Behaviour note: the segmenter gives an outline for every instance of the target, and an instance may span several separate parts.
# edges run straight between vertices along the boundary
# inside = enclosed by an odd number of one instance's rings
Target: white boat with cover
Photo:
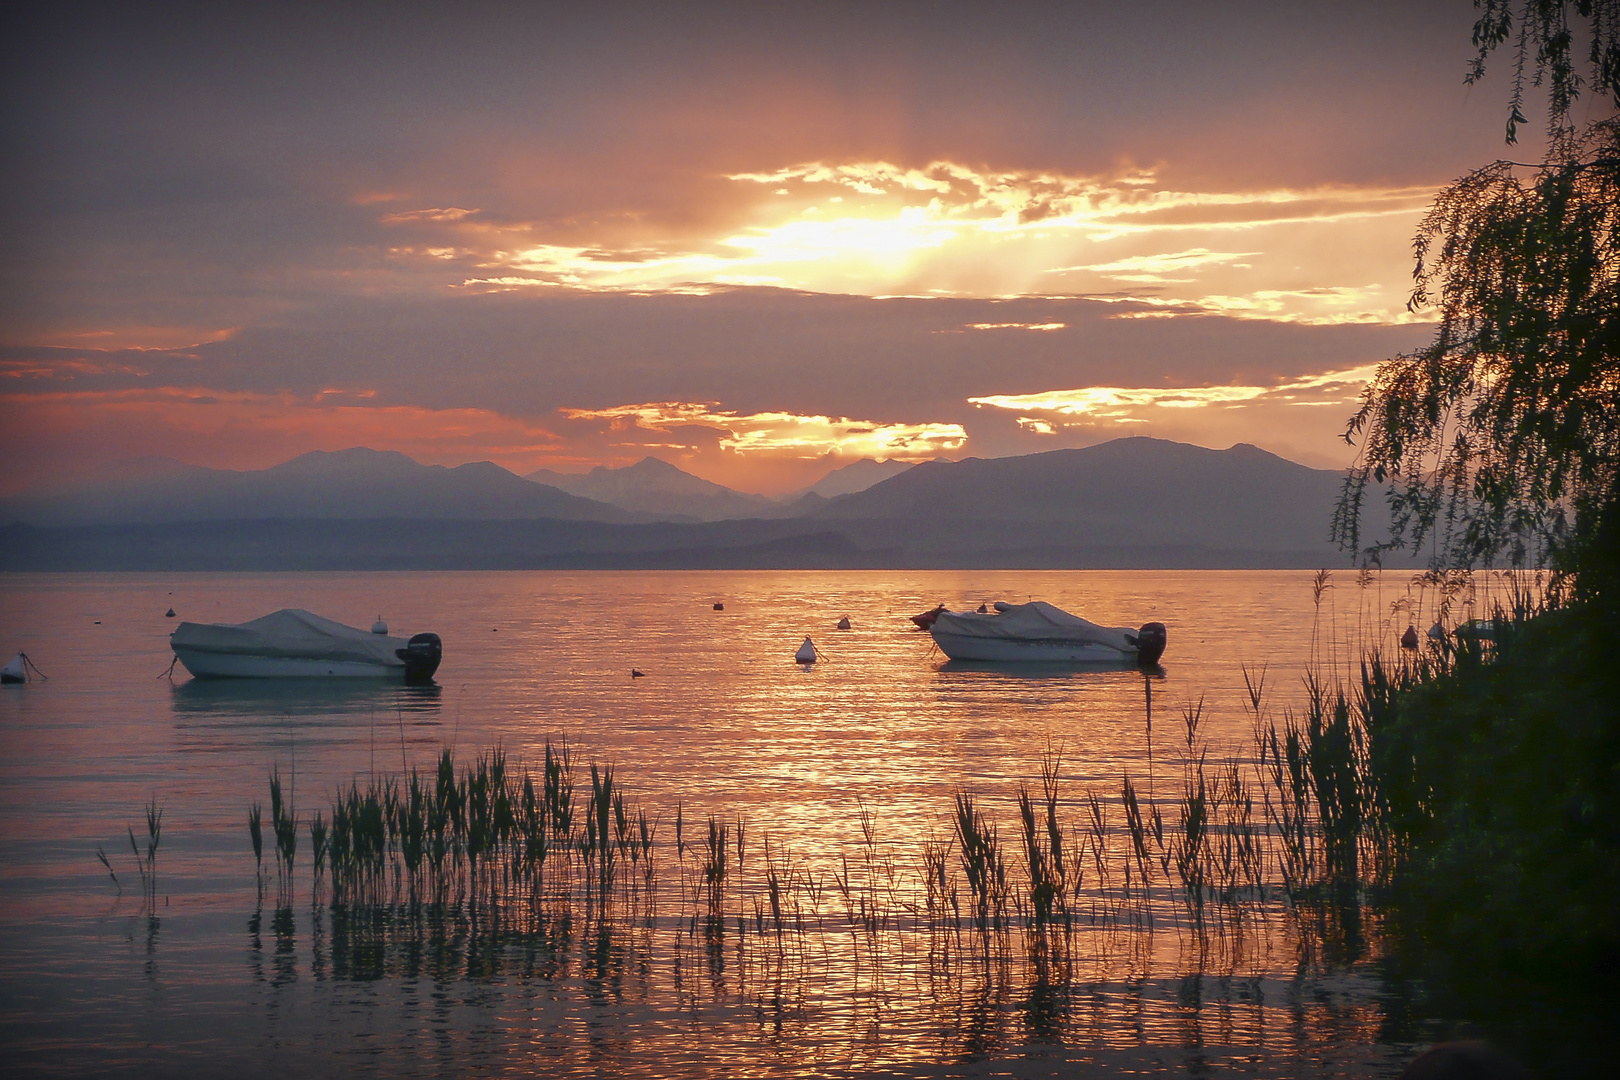
[[[398,678],[414,683],[430,682],[442,658],[442,644],[437,634],[421,633],[408,638],[389,636],[380,620],[371,633],[330,620],[300,609],[284,609],[243,624],[216,624],[180,623],[171,636],[171,646],[177,658],[193,676],[201,678],[311,677]]]
[[[1103,627],[1039,600],[1019,605],[996,602],[994,612],[939,612],[928,629],[936,643],[949,659],[967,661],[1070,663],[1156,663],[1166,647],[1166,631],[1163,623],[1149,622],[1137,630]]]

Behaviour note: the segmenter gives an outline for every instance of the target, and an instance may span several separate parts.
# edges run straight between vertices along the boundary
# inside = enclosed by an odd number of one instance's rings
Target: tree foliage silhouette
[[[1548,90],[1548,156],[1522,181],[1517,163],[1500,161],[1469,174],[1441,192],[1418,229],[1411,311],[1438,309],[1438,327],[1429,347],[1382,362],[1344,436],[1360,447],[1334,515],[1333,534],[1341,545],[1375,561],[1384,551],[1430,547],[1435,563],[1468,568],[1505,558],[1517,565],[1571,555],[1576,532],[1592,532],[1604,515],[1620,512],[1620,137],[1620,123],[1612,115],[1620,89],[1620,0],[1477,0],[1481,15],[1473,33],[1478,52],[1467,78],[1477,80],[1492,49],[1510,40],[1515,43],[1515,73],[1508,125],[1509,142],[1522,122],[1525,79]],[[1584,84],[1573,57],[1569,9],[1584,22],[1591,83],[1611,114],[1575,134],[1568,115]],[[1364,500],[1371,488],[1387,489],[1391,518],[1390,537],[1363,548],[1361,530]]]
[[[1487,58],[1498,47],[1513,40],[1514,67],[1505,142],[1516,144],[1518,126],[1527,122],[1523,112],[1528,67],[1530,85],[1548,91],[1549,135],[1555,139],[1572,134],[1568,113],[1579,95],[1583,80],[1573,58],[1575,39],[1569,20],[1570,10],[1587,25],[1587,59],[1596,93],[1620,100],[1620,3],[1612,0],[1506,0],[1474,0],[1480,15],[1473,30],[1473,43],[1477,51],[1464,82],[1472,85],[1484,76]]]

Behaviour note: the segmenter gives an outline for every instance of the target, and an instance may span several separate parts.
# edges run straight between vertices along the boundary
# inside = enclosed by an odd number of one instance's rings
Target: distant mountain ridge
[[[650,455],[630,467],[614,468],[598,466],[583,474],[562,474],[544,468],[526,475],[526,479],[552,486],[569,493],[662,519],[677,521],[711,521],[776,515],[779,505],[764,496],[744,493],[697,477]]]
[[[575,494],[669,521],[714,521],[750,518],[776,518],[796,516],[818,508],[825,499],[863,490],[912,467],[910,463],[864,459],[831,471],[814,484],[776,498],[746,493],[703,479],[650,455],[631,466],[615,468],[598,466],[584,474],[564,474],[545,469],[526,474],[526,478]]]
[[[54,492],[0,499],[0,521],[52,526],[121,523],[222,520],[399,518],[481,520],[544,518],[629,523],[643,516],[525,480],[489,461],[450,467],[422,465],[400,452],[353,448],[335,452],[313,451],[266,470],[232,471],[198,467],[113,469],[82,483]]]
[[[972,550],[998,562],[1021,550],[1035,564],[1062,560],[1062,551],[1186,549],[1273,554],[1295,565],[1317,559],[1320,565],[1336,564],[1344,558],[1329,538],[1329,524],[1343,474],[1300,465],[1245,443],[1220,451],[1146,437],[1130,437],[1092,446],[1014,457],[925,463],[859,493],[838,497],[808,516],[820,522],[845,521],[862,534],[894,534],[880,523],[902,523],[911,534],[905,545],[914,559],[926,564],[936,553],[954,559]]]
[[[814,484],[783,497],[779,501],[785,504],[794,503],[809,494],[829,499],[866,490],[874,485],[915,467],[913,463],[899,461],[894,459],[879,461],[869,458],[863,458],[851,464],[832,471]]]
[[[486,462],[447,470],[368,450],[303,457],[258,474],[190,470],[145,481],[93,485],[95,498],[67,497],[30,516],[25,499],[0,502],[0,569],[639,568],[1312,568],[1350,565],[1350,558],[1329,540],[1329,523],[1343,474],[1308,468],[1244,443],[1221,451],[1148,438],[1128,438],[1098,445],[1017,457],[923,463],[864,490],[827,499],[806,494],[795,510],[708,522],[657,520],[525,479]],[[660,462],[644,469],[605,470],[615,483],[639,477],[713,497],[707,482]],[[1369,503],[1368,538],[1385,534],[1377,499]]]
[[[495,520],[548,518],[560,520],[705,522],[736,519],[793,517],[824,505],[823,494],[858,490],[909,466],[865,460],[832,472],[810,488],[778,500],[741,492],[693,475],[651,456],[624,468],[598,467],[585,474],[563,474],[543,469],[522,477],[486,461],[452,467],[422,465],[400,452],[353,448],[338,452],[313,451],[267,469],[239,471],[207,468],[157,456],[106,463],[73,483],[0,500],[0,521],[47,526],[217,520],[410,518],[415,519]]]

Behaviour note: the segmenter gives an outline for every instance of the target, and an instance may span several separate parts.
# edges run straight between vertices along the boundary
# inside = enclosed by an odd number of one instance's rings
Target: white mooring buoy
[[[21,684],[31,681],[31,677],[36,675],[43,681],[48,679],[33,663],[26,653],[19,652],[14,659],[0,668],[0,683],[9,684]]]

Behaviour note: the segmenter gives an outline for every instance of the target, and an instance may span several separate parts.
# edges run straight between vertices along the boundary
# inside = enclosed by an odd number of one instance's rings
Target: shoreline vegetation
[[[1241,972],[1260,954],[1292,946],[1301,965],[1376,960],[1393,980],[1415,979],[1444,1012],[1474,1025],[1549,1076],[1596,1056],[1620,961],[1620,745],[1616,736],[1612,613],[1577,591],[1536,591],[1510,576],[1506,603],[1415,650],[1366,650],[1354,661],[1319,639],[1302,709],[1274,712],[1267,697],[1276,674],[1245,668],[1250,745],[1216,749],[1200,733],[1204,702],[1185,704],[1149,773],[1078,786],[1063,775],[1063,747],[1048,747],[1039,774],[1006,793],[959,789],[929,836],[890,837],[880,810],[857,801],[838,857],[800,858],[742,815],[690,815],[683,803],[651,813],[626,789],[615,765],[579,767],[567,743],[550,743],[531,767],[493,746],[463,763],[446,747],[433,768],[354,781],[324,808],[301,818],[272,772],[270,815],[277,911],[289,911],[305,880],[312,908],[329,916],[335,969],[380,978],[397,955],[421,955],[426,941],[461,941],[468,978],[508,947],[549,963],[573,944],[715,964],[733,962],[782,1002],[836,982],[857,998],[878,993],[900,971],[929,972],[929,993],[967,994],[965,980],[1023,980],[1037,998],[1066,1000],[1112,964],[1143,971],[1166,963],[1186,976]],[[1432,612],[1445,621],[1470,579],[1443,577]],[[1314,582],[1318,613],[1332,584],[1325,571]],[[1425,609],[1397,600],[1394,613],[1416,619]],[[261,807],[248,814],[258,858]]]

